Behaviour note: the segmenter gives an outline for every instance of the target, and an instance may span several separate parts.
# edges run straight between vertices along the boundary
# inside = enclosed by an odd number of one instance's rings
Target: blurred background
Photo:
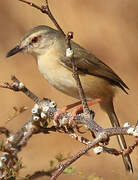
[[[114,101],[116,112],[122,125],[126,122],[136,123],[138,119],[138,52],[137,48],[138,42],[138,0],[129,1],[131,0],[99,0],[71,0],[67,1],[63,0],[49,0],[50,7],[55,17],[65,32],[72,31],[74,32],[74,40],[92,52],[112,68],[126,83],[130,89],[128,96],[121,91],[119,92]],[[61,93],[54,89],[42,76],[38,71],[35,61],[31,56],[24,54],[19,54],[8,59],[5,58],[6,53],[15,46],[18,41],[27,31],[36,26],[44,24],[54,27],[53,23],[49,20],[47,16],[41,13],[37,10],[22,3],[17,0],[1,0],[0,3],[0,82],[10,81],[10,76],[14,74],[29,88],[40,97],[46,97],[55,100],[60,108],[70,103],[76,102],[76,100]],[[48,135],[38,134],[33,136],[29,141],[26,147],[20,152],[20,156],[23,162],[24,167],[21,172],[20,176],[23,176],[29,173],[32,173],[37,170],[47,170],[49,167],[49,161],[53,159],[60,152],[66,154],[70,153],[73,154],[77,153],[84,146],[67,135],[56,133],[52,133]],[[125,179],[134,180],[138,179],[138,148],[134,150],[131,156],[134,168],[135,174],[131,175],[126,174],[124,168],[121,157],[115,157],[110,155],[104,154],[97,156],[91,151],[86,155],[81,158],[75,163],[72,165],[79,171],[83,171],[85,175],[90,175],[102,177],[105,180],[116,179],[120,180]],[[33,106],[33,102],[21,93],[17,93],[4,89],[0,89],[0,126],[5,126],[14,132],[18,130],[30,116],[30,111]],[[105,113],[102,112],[98,105],[93,108],[96,113],[96,121],[104,127],[110,127],[109,120]],[[13,114],[13,109],[14,105],[18,108],[23,106],[27,106],[28,110],[7,123],[8,118]],[[67,179],[78,180],[83,178],[79,176],[70,175],[63,175],[58,178],[61,180]],[[110,147],[118,147],[117,144],[116,138],[111,138]],[[128,144],[132,144],[135,138],[127,137]],[[32,0],[32,2],[42,5],[45,1]],[[49,179],[45,177],[39,179]],[[90,134],[86,135],[90,138]]]

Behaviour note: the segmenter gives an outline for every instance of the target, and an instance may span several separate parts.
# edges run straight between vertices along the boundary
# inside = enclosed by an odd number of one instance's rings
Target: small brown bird
[[[37,62],[39,70],[43,75],[49,82],[51,84],[57,89],[64,93],[76,98],[79,99],[79,96],[75,81],[72,76],[72,65],[69,58],[66,55],[66,45],[65,38],[62,33],[50,27],[46,26],[39,26],[34,28],[27,33],[25,35],[19,42],[17,46],[13,49],[7,53],[7,57],[11,56],[19,52],[24,52],[30,54],[34,56]],[[120,88],[126,93],[127,93],[126,89],[128,89],[127,85],[122,81],[118,75],[114,73],[114,71],[100,60],[93,54],[71,40],[71,45],[74,52],[74,59],[76,63],[81,81],[87,100],[93,100],[97,98],[101,98],[100,104],[101,108],[107,113],[110,119],[112,126],[116,127],[120,126],[116,115],[114,109],[113,103],[113,99],[116,93],[118,88]],[[126,170],[133,173],[133,169],[130,157],[129,155],[122,155]],[[125,140],[123,135],[117,136],[119,144],[122,150],[127,148]]]

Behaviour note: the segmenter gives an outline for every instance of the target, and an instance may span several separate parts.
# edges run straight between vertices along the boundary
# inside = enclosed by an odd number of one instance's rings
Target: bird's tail
[[[113,101],[109,102],[111,103],[108,102],[108,108],[106,103],[106,105],[101,104],[102,109],[104,109],[108,115],[110,120],[113,127],[120,127],[120,125],[118,119],[114,110]],[[122,155],[122,157],[125,167],[125,169],[131,173],[133,173],[133,168],[131,160],[129,154],[127,155]],[[127,148],[127,145],[125,139],[123,135],[118,135],[117,138],[119,145],[122,151],[123,150]]]

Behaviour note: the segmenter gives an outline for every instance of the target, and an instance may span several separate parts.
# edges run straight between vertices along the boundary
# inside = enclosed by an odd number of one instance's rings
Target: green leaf
[[[49,161],[50,167],[51,168],[53,168],[55,163],[53,160],[51,160]]]
[[[62,153],[58,153],[55,157],[58,162],[62,162],[64,159],[65,161],[65,159]]]
[[[66,174],[72,174],[77,170],[75,168],[69,167],[65,169],[64,172]]]

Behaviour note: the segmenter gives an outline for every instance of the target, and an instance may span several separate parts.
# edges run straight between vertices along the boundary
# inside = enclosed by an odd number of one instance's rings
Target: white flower
[[[0,159],[2,162],[6,161],[8,159],[4,156],[1,156]]]
[[[67,48],[66,51],[66,57],[70,57],[69,58],[73,56],[73,50],[69,48]]]
[[[123,126],[123,127],[127,127],[131,126],[129,122],[126,122]]]
[[[93,149],[94,153],[97,154],[101,154],[99,153],[103,152],[103,147],[99,146],[98,146],[94,148]]]
[[[129,134],[133,134],[134,130],[134,127],[130,127],[129,129],[128,127],[127,133]]]
[[[14,136],[11,136],[7,138],[7,142],[12,142],[14,140]]]
[[[37,104],[35,104],[32,110],[32,114],[33,114],[37,113],[39,109],[39,105]]]
[[[26,136],[28,133],[29,132],[24,132],[24,136]]]
[[[41,117],[42,119],[46,118],[46,114],[43,112],[41,112]]]
[[[20,89],[24,88],[24,84],[21,82],[20,81],[18,88]]]
[[[44,112],[46,112],[50,109],[49,108],[48,106],[44,106],[43,109]]]
[[[33,116],[33,119],[34,121],[38,121],[40,119],[39,116]]]
[[[138,126],[134,128],[134,130],[133,135],[137,137],[138,137]]]
[[[49,104],[50,107],[56,107],[56,102],[55,101],[51,101]]]

